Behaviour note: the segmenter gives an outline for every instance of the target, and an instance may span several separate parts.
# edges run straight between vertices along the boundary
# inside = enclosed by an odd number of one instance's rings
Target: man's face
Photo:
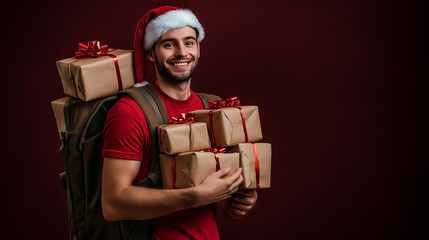
[[[196,39],[196,31],[190,27],[184,27],[180,28],[174,29],[161,36],[150,53],[148,55],[148,59],[155,64],[155,70],[160,76],[171,82],[184,82],[189,80],[196,69],[200,53],[199,44]]]

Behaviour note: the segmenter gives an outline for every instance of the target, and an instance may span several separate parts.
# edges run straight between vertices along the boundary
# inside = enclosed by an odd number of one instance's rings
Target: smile
[[[179,63],[173,63],[174,66],[179,67],[188,65],[189,62],[183,62]]]

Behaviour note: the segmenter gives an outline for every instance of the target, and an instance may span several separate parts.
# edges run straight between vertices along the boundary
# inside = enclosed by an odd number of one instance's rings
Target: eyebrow
[[[169,41],[177,41],[177,39],[175,38],[168,38],[163,40],[159,43],[161,44]],[[196,38],[192,36],[188,36],[188,37],[183,38],[183,40],[187,40],[192,39],[196,41]]]

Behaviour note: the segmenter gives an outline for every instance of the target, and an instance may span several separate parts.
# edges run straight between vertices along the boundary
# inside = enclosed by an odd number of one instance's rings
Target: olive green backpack
[[[158,154],[159,150],[156,126],[169,123],[166,109],[162,100],[156,91],[151,85],[128,89],[116,95],[86,102],[73,98],[66,102],[64,106],[64,115],[66,130],[61,133],[62,145],[60,151],[64,154],[65,164],[65,171],[59,175],[63,185],[67,192],[67,199],[70,233],[70,239],[77,240],[94,240],[98,239],[109,240],[120,240],[149,239],[151,235],[152,224],[153,220],[108,222],[103,218],[101,203],[101,181],[103,162],[101,151],[103,146],[103,127],[108,112],[121,96],[129,95],[137,102],[142,109],[147,120],[148,126],[151,131],[153,152],[151,166],[148,176],[136,184],[143,187],[158,188],[162,187]],[[208,100],[220,100],[218,96],[202,93],[197,93],[206,109]]]

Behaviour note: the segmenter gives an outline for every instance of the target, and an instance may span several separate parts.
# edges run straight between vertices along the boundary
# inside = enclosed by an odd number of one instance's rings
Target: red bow
[[[79,43],[79,46],[78,51],[75,52],[75,56],[76,58],[87,57],[92,57],[94,58],[104,56],[108,51],[108,45],[103,45],[102,47],[100,41],[95,40],[93,41],[89,41],[87,45],[83,44],[84,43]]]
[[[240,100],[236,97],[232,97],[222,101],[223,100],[215,101],[208,101],[208,109],[214,109],[228,107],[236,107],[240,105]]]
[[[244,134],[245,134],[245,141],[247,144],[248,140],[248,136],[243,111],[241,107],[239,107],[240,103],[240,100],[236,97],[233,97],[229,98],[224,101],[221,100],[217,101],[208,101],[208,109],[214,109],[229,107],[235,107],[239,109],[242,118]],[[210,129],[212,144],[212,146],[216,146],[216,145],[213,128],[212,114],[212,110],[210,112],[209,110]]]
[[[179,118],[172,117],[172,118],[169,123],[172,124],[181,124],[185,123],[190,124],[195,122],[195,119],[193,117],[189,116],[185,113],[181,113]]]
[[[226,149],[224,148],[218,148],[212,147],[212,148],[204,150],[206,152],[213,152],[216,162],[216,171],[219,171],[220,169],[220,162],[219,158],[218,153],[225,153],[226,151]]]
[[[214,147],[204,150],[206,152],[221,153],[225,153],[226,151],[226,149],[224,148],[217,148]]]

